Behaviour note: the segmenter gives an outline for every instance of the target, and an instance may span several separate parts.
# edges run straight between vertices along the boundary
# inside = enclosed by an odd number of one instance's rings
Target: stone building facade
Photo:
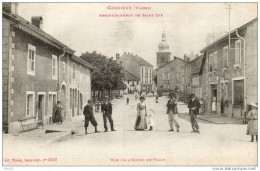
[[[83,77],[88,79],[89,81],[85,82],[80,85],[83,98],[83,104],[90,97],[90,79],[92,66],[86,62],[79,58],[74,56],[74,51],[53,37],[42,30],[43,21],[42,17],[32,17],[31,23],[19,16],[17,13],[18,3],[3,3],[3,25],[2,29],[3,33],[3,97],[2,101],[3,119],[3,129],[5,133],[18,132],[25,128],[21,125],[27,125],[25,129],[32,129],[38,126],[38,123],[42,125],[50,123],[53,117],[54,107],[58,98],[62,101],[64,109],[63,114],[64,118],[69,118],[73,114],[68,109],[68,102],[70,101],[69,90],[74,85],[69,80],[69,72],[72,72],[69,66],[74,62],[76,69],[83,67],[79,72]],[[79,85],[75,85],[75,87],[79,89]]]
[[[175,90],[176,86],[182,92],[184,92],[184,82],[183,77],[184,79],[184,75],[183,71],[186,64],[186,61],[183,60],[177,57],[174,57],[174,59],[168,63],[163,66],[162,66],[156,70],[157,78],[157,88],[158,90],[167,91]]]
[[[202,68],[201,72],[203,84],[203,96],[207,102],[206,106],[208,113],[224,114],[229,116],[238,117],[244,117],[249,103],[257,103],[257,32],[257,18],[230,32],[230,46],[229,43],[229,34],[224,35],[200,51],[205,54],[204,55],[202,63]]]
[[[117,61],[128,74],[130,74],[139,80],[141,81],[137,83],[141,85],[139,85],[139,91],[137,88],[138,93],[143,92],[147,94],[149,93],[153,93],[156,89],[153,78],[153,65],[152,65],[139,56],[128,53],[124,53],[121,57],[117,53],[116,59]],[[128,81],[134,81],[125,79],[125,80],[128,84]],[[126,78],[131,78],[129,77],[128,77]]]

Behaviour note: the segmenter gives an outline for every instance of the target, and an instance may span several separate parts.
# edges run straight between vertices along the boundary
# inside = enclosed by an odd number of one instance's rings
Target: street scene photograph
[[[2,2],[2,166],[7,167],[26,166],[186,166],[245,166],[247,170],[255,170],[258,165],[258,2],[184,3],[126,3],[107,2],[103,3],[56,3],[44,2],[38,3]]]

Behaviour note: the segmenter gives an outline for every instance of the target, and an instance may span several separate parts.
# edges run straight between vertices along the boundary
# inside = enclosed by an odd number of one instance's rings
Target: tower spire
[[[163,30],[162,39],[162,41],[166,41],[166,37],[165,30]]]

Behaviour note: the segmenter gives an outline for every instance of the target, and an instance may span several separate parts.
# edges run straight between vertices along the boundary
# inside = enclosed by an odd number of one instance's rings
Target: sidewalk
[[[46,125],[43,126],[36,129],[24,132],[9,134],[3,134],[4,139],[11,139],[15,138],[15,139],[19,138],[19,140],[29,140],[35,142],[39,142],[52,143],[60,141],[69,137],[78,132],[78,130],[82,128],[84,118],[82,117],[84,116],[78,116],[70,120],[66,120],[61,124],[54,123]]]
[[[200,120],[201,120],[212,123],[217,124],[243,124],[243,118],[234,118],[229,116],[225,116],[213,114],[207,114],[205,115],[200,115],[198,116]]]

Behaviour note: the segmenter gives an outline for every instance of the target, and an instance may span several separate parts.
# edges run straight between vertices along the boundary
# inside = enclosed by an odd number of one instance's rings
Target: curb
[[[217,124],[232,124],[241,125],[239,124],[244,125],[241,123],[231,123],[223,122],[219,123],[215,122],[202,118],[199,118],[197,119],[202,120],[210,123]]]
[[[47,141],[46,143],[52,144],[53,143],[58,142],[71,136],[72,136],[74,131],[73,130],[69,130],[67,131],[64,133],[63,133],[60,135]]]

